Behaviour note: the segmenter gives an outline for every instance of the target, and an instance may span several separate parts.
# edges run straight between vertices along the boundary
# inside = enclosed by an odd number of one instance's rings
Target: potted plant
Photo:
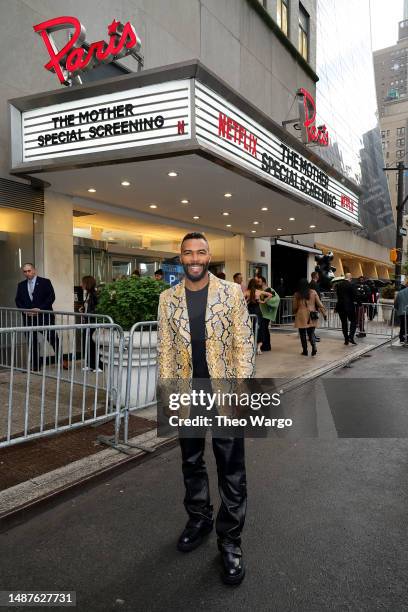
[[[382,316],[384,323],[391,324],[393,307],[395,294],[395,286],[388,284],[381,290],[381,296],[379,302],[382,306],[381,311],[382,309]]]
[[[134,408],[152,402],[155,396],[156,376],[156,361],[157,333],[156,329],[149,331],[133,331],[132,336],[131,363],[129,363],[129,349],[130,332],[136,323],[147,321],[156,321],[160,293],[169,286],[165,283],[149,277],[139,277],[133,276],[120,279],[105,285],[100,292],[97,309],[97,313],[111,316],[114,322],[124,330],[124,346],[122,366],[121,405],[125,404],[127,376],[130,367],[130,407]],[[109,332],[102,330],[100,342],[103,362],[107,362],[109,357]],[[119,363],[119,338],[115,335],[114,349],[114,379],[117,384]]]

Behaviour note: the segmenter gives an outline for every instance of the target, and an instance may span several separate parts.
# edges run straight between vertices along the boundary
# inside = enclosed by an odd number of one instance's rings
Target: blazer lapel
[[[189,320],[186,297],[184,278],[176,287],[171,299],[173,308],[173,317],[172,321],[175,327],[174,330],[182,339],[185,345],[191,352],[191,338]]]

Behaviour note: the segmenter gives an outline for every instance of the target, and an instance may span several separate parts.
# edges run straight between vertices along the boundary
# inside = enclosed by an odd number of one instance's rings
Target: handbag
[[[310,320],[313,321],[317,321],[319,319],[319,315],[318,311],[311,311],[310,314]]]

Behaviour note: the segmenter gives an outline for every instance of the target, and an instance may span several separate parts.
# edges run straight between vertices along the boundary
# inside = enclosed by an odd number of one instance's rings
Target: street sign
[[[401,227],[399,231],[399,234],[402,236],[406,236],[407,234],[407,229],[402,227]]]

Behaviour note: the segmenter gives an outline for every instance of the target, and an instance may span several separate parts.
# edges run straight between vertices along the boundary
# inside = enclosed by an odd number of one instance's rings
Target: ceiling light
[[[254,221],[253,224],[255,225],[259,224],[259,221]]]
[[[277,231],[282,231],[282,228],[277,228]]]
[[[197,220],[201,217],[197,216],[193,216],[194,221],[195,220]]]
[[[230,213],[228,212],[223,212],[222,215],[225,216],[229,216]]]
[[[312,225],[314,224],[310,225],[311,230],[312,229],[316,228],[316,225]]]
[[[256,233],[256,230],[251,230],[251,233]]]
[[[168,171],[168,176],[171,177],[177,177],[178,175],[178,173],[174,171],[170,171],[169,173]]]
[[[188,199],[184,199],[180,201],[182,202],[180,203],[185,204],[189,204],[189,200]]]
[[[295,218],[294,217],[290,217],[289,220],[290,221],[295,221]]]
[[[94,188],[90,188],[89,187],[88,192],[93,193],[97,192],[96,191],[96,189]]]
[[[122,186],[126,187],[130,186],[130,182],[126,180],[122,181],[121,184]]]
[[[148,206],[152,209],[156,209],[157,207],[157,205],[155,204],[151,204]]]
[[[228,192],[224,194],[224,197],[228,198],[232,197],[232,194]]]
[[[262,206],[261,211],[266,211],[269,209],[267,207],[263,207]]]
[[[226,227],[231,227],[231,224],[226,224]]]

